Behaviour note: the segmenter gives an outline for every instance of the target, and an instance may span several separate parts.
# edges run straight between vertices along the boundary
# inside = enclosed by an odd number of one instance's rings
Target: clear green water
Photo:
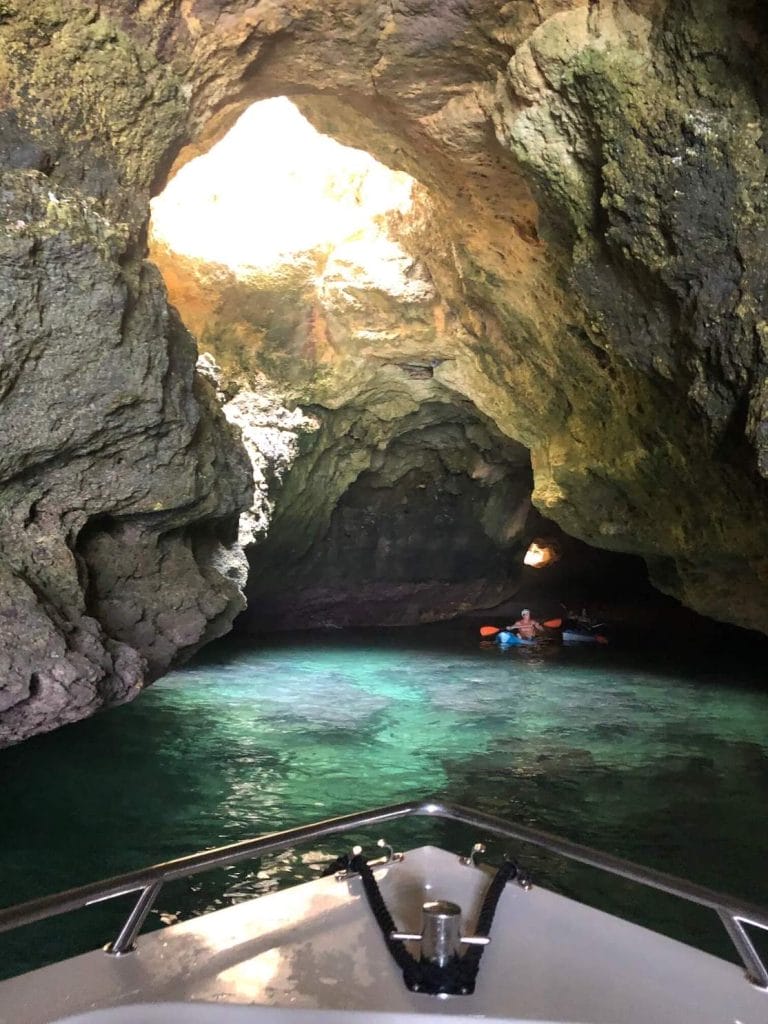
[[[435,794],[531,824],[768,906],[768,688],[761,668],[736,664],[727,652],[705,657],[558,647],[499,649],[480,646],[471,631],[426,629],[409,633],[319,634],[288,637],[253,648],[224,647],[158,683],[132,704],[0,753],[0,898],[5,905],[260,832],[419,795]],[[718,927],[705,912],[681,910],[677,903],[522,849],[519,856],[548,885],[725,953]],[[314,875],[321,850],[301,850],[164,889],[151,922],[156,925]],[[0,975],[106,942],[122,909],[100,907],[0,938]],[[431,841],[466,844],[478,838],[455,827],[409,822],[387,829],[386,836],[404,843]],[[330,855],[342,851],[341,840],[323,849]]]

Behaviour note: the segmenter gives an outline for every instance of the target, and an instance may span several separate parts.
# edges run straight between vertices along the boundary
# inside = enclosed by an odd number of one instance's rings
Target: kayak
[[[608,642],[604,635],[584,630],[568,629],[564,629],[562,633],[562,641],[566,643],[604,644]]]
[[[526,639],[508,631],[502,630],[497,635],[495,639],[499,645],[504,647],[535,644],[536,639]]]

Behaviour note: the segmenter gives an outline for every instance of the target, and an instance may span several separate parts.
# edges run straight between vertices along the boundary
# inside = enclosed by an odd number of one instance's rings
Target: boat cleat
[[[522,869],[519,869],[517,874],[514,880],[518,886],[526,892],[530,891],[533,887],[533,882],[530,875]]]
[[[477,866],[478,862],[479,856],[485,853],[487,848],[484,842],[476,842],[473,846],[468,856],[459,856],[459,862],[466,866]]]
[[[459,856],[459,863],[465,866],[472,866],[476,867],[480,866],[479,861],[480,856],[486,852],[487,848],[485,843],[478,841],[472,847],[468,856]],[[530,891],[533,887],[533,883],[530,875],[520,867],[512,880],[521,888],[525,891]],[[505,855],[506,860],[512,859],[509,855]]]
[[[394,848],[390,845],[382,837],[376,843],[377,847],[385,851],[384,855],[378,858],[368,861],[368,865],[373,869],[385,866],[403,861],[405,856],[403,852],[395,852]],[[360,874],[348,867],[347,867],[335,872],[334,876],[337,882],[344,882]],[[349,862],[354,857],[361,855],[363,850],[361,846],[357,845],[353,847],[349,856]]]
[[[391,932],[389,936],[391,940],[420,942],[421,948],[421,959],[444,968],[459,955],[460,944],[483,946],[488,945],[491,940],[485,936],[461,936],[461,908],[455,903],[444,900],[432,900],[424,903],[422,907],[422,933],[413,933]]]

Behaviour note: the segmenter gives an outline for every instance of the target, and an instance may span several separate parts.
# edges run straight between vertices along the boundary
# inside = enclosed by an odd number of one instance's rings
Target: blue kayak
[[[495,639],[500,646],[504,647],[535,644],[536,639],[525,639],[514,633],[505,630],[501,630],[497,635]]]

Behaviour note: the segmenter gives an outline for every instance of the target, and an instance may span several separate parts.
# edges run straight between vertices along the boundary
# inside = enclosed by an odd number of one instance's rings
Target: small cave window
[[[524,565],[537,569],[542,569],[551,565],[560,560],[561,556],[561,550],[556,541],[544,538],[536,538],[530,543],[523,560]]]

